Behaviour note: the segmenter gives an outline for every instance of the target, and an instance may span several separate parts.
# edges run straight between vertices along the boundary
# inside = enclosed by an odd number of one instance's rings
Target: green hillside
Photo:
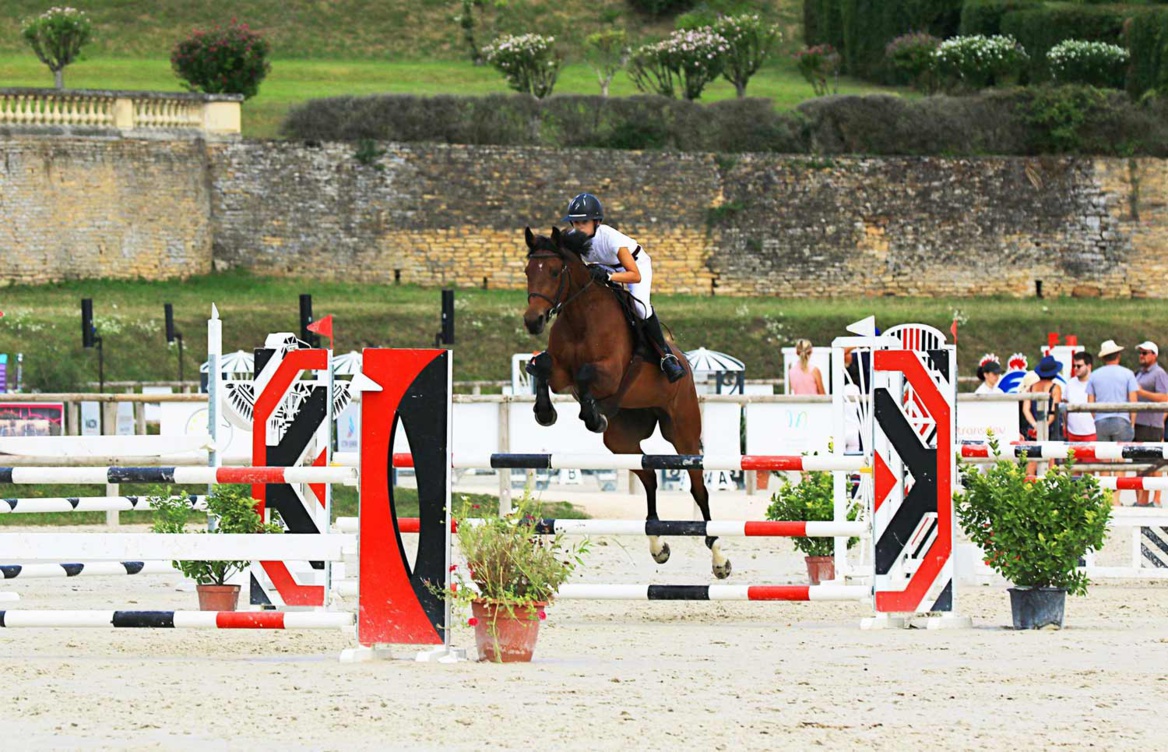
[[[229,23],[234,17],[269,37],[275,59],[331,59],[392,61],[434,59],[458,59],[466,57],[460,29],[453,19],[462,9],[458,0],[338,0],[331,2],[303,0],[197,0],[74,0],[69,4],[89,14],[94,24],[93,42],[86,49],[91,57],[168,58],[174,43],[194,27]],[[552,33],[571,54],[587,35],[614,21],[635,36],[660,36],[672,29],[672,18],[655,20],[634,12],[625,0],[596,0],[561,2],[550,0],[507,0],[501,8],[486,11],[480,25],[483,43],[498,33]],[[758,11],[782,24],[788,41],[798,39],[801,20],[801,0],[711,0],[705,4],[714,9]],[[21,19],[45,11],[52,3],[41,0],[8,0],[0,17],[0,55],[29,52],[19,34]]]

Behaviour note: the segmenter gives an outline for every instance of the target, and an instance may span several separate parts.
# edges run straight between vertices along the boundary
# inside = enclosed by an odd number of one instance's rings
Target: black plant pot
[[[1052,625],[1062,629],[1064,622],[1067,588],[1038,587],[1014,587],[1009,589],[1014,629],[1038,629]]]

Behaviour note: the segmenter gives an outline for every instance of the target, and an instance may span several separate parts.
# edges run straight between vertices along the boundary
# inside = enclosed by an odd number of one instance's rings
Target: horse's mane
[[[527,254],[529,257],[538,252],[551,252],[563,257],[567,254],[573,255],[579,260],[583,261],[583,256],[588,250],[592,240],[583,232],[574,229],[566,232],[560,232],[553,230],[554,235],[559,239],[559,244],[551,237],[534,233],[532,242]]]

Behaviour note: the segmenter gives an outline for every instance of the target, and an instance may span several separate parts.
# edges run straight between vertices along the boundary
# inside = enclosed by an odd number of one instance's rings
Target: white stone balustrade
[[[0,127],[13,126],[24,129],[68,129],[148,132],[152,131],[179,132],[220,137],[238,135],[241,129],[240,107],[243,97],[236,95],[184,94],[132,91],[60,90],[0,88]]]

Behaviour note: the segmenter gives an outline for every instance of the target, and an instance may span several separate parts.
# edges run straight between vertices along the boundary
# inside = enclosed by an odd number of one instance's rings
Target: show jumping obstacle
[[[960,446],[962,458],[1018,458],[1024,455],[1028,459],[1067,459],[1073,454],[1075,461],[1086,462],[1100,460],[1159,460],[1168,459],[1168,443],[1081,443],[1059,442],[1029,442],[1000,445],[995,455],[989,444],[968,442]]]
[[[12,498],[0,499],[0,514],[32,514],[81,512],[140,511],[153,509],[150,498],[137,496],[103,497]],[[198,495],[186,495],[186,499],[191,505],[193,511],[205,509],[206,497]]]
[[[870,525],[863,522],[787,521],[704,521],[558,519],[540,519],[536,525],[536,532],[545,535],[626,535],[755,537],[865,537],[870,535]],[[399,530],[403,533],[418,533],[419,527],[418,518],[398,518]],[[354,532],[357,528],[357,518],[338,517],[335,526],[338,532]],[[465,521],[471,524],[481,524],[482,520],[473,519]],[[452,532],[456,532],[456,527],[452,522]]]
[[[170,562],[158,561],[123,561],[121,562],[81,562],[53,564],[28,564],[0,565],[0,575],[4,580],[17,579],[45,579],[68,578],[83,576],[138,575],[155,575],[172,574],[176,571]]]

